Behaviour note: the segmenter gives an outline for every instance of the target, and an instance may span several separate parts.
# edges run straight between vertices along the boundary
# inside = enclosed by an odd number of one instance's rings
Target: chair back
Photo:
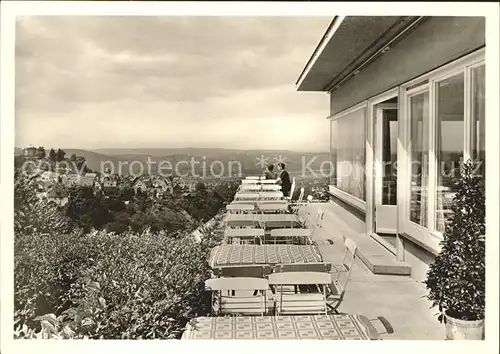
[[[260,278],[240,277],[230,277],[228,278],[215,278],[209,279],[205,281],[205,286],[207,290],[212,291],[239,290],[259,290],[264,291],[268,289],[268,283],[267,279]]]
[[[332,282],[330,273],[311,271],[299,271],[295,272],[286,272],[274,273],[269,276],[269,285],[309,285],[313,284],[322,285],[328,285]]]
[[[300,190],[299,198],[298,198],[297,202],[298,204],[302,203],[305,191],[306,190],[302,187]]]
[[[287,197],[287,199],[292,200],[293,194],[295,190],[296,183],[295,180],[295,176],[294,178],[293,176],[292,181],[289,197]]]
[[[334,283],[338,289],[341,297],[344,295],[348,282],[349,282],[355,257],[356,257],[357,247],[356,243],[352,240],[348,238],[345,238],[344,245],[345,245],[345,249],[342,262],[340,266],[341,269],[337,269],[336,276],[334,280]]]
[[[320,208],[317,213],[313,224],[311,225],[310,226],[312,230],[311,233],[311,237],[314,235],[317,229],[322,227],[322,224],[324,216],[324,213]]]
[[[272,270],[270,265],[239,265],[235,266],[229,266],[219,267],[214,269],[214,275],[219,277],[230,278],[266,278],[270,273],[271,275]]]
[[[315,263],[302,263],[280,264],[275,265],[275,273],[296,272],[313,272],[326,273],[330,273],[332,267],[331,263],[323,262],[319,262]]]
[[[237,277],[230,277],[228,278],[215,278],[206,280],[205,285],[206,289],[211,292],[211,313],[215,311],[219,314],[228,314],[235,315],[244,314],[263,315],[267,310],[266,292],[269,288],[267,279],[259,278]],[[249,293],[252,290],[254,294]]]
[[[292,272],[274,273],[269,276],[269,285],[276,287],[277,296],[276,297],[276,310],[278,315],[285,314],[312,314],[316,313],[327,314],[326,288],[331,282],[331,277],[330,273],[320,272]],[[316,285],[323,290],[318,292],[291,293],[283,289],[283,285],[294,285],[296,289],[301,285]]]

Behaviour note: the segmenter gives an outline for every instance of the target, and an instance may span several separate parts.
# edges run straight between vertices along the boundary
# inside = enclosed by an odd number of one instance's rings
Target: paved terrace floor
[[[426,292],[424,285],[417,282],[408,276],[394,275],[380,275],[374,274],[357,258],[354,264],[344,300],[338,310],[342,312],[364,315],[371,319],[383,316],[388,320],[394,329],[394,334],[382,334],[383,339],[443,340],[445,337],[444,326],[437,321],[435,308],[430,308],[431,304],[424,296]],[[324,260],[333,264],[341,264],[344,250],[343,241],[343,236],[349,237],[349,233],[360,233],[359,225],[347,225],[345,219],[335,218],[336,209],[341,207],[334,203],[319,203],[312,205],[308,216],[305,207],[300,210],[300,215],[313,222],[319,208],[326,210],[321,227],[314,232],[313,239],[317,243]],[[373,321],[379,332],[384,332],[382,327],[378,325],[378,321]],[[331,240],[335,242],[331,245],[327,240]]]

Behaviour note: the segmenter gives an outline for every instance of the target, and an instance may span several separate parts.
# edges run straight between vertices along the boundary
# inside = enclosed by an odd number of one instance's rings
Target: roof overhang
[[[424,19],[424,17],[410,16],[335,16],[326,32],[296,82],[297,91],[324,91],[328,92],[354,75],[363,67],[368,65],[381,55]]]

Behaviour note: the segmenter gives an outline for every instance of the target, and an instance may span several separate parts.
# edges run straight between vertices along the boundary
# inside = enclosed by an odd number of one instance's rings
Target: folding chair
[[[354,260],[356,256],[357,246],[353,240],[346,238],[344,243],[345,249],[342,264],[338,266],[335,266],[336,270],[336,276],[334,280],[330,285],[330,291],[327,297],[327,303],[329,308],[336,313],[338,313],[337,310],[344,298],[346,290],[350,277]]]
[[[263,316],[267,311],[267,305],[266,292],[269,287],[268,280],[260,278],[235,278],[215,278],[206,280],[205,285],[206,289],[211,292],[211,313],[237,315],[242,314],[255,315],[259,315]],[[257,296],[249,294],[249,291],[257,291]],[[217,303],[214,297],[215,292],[219,294]],[[235,290],[243,294],[233,295]],[[214,305],[217,305],[214,312]]]
[[[300,207],[304,205],[303,200],[305,189],[302,187],[300,190],[299,198],[298,198],[296,202],[291,201],[290,205],[292,212],[298,215],[300,208]]]
[[[320,272],[286,272],[284,273],[274,273],[269,276],[269,285],[274,287],[276,291],[275,296],[275,315],[290,314],[327,314],[328,309],[326,301],[326,288],[331,282],[331,274]],[[320,288],[318,292],[297,293],[284,291],[283,285],[291,285],[295,286],[306,285],[316,285]]]

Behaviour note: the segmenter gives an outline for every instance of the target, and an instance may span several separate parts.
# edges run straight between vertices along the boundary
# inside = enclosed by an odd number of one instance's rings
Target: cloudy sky
[[[253,149],[260,148],[319,151],[328,151],[328,96],[324,93],[297,92],[294,84],[330,22],[332,17],[84,17],[39,17],[18,17],[16,32],[16,146],[37,145],[68,148],[151,147],[213,147]]]

